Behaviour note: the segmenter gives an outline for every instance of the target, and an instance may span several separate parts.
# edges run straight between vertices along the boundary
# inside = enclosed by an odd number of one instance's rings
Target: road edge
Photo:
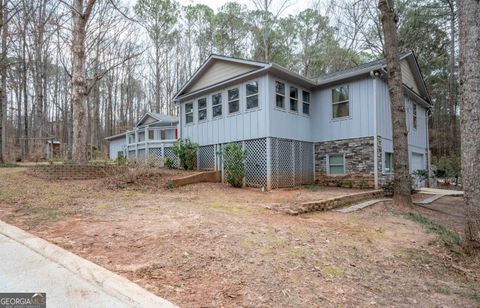
[[[5,236],[25,246],[46,258],[51,260],[73,273],[78,275],[83,279],[88,282],[98,286],[108,294],[120,300],[126,304],[138,307],[160,307],[164,308],[177,307],[176,305],[148,291],[131,281],[75,254],[12,225],[0,221],[0,234]]]

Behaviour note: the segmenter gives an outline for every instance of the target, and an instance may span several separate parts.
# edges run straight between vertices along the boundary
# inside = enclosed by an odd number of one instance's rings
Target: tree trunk
[[[405,205],[410,206],[412,205],[408,159],[408,133],[406,123],[405,103],[404,99],[401,68],[400,64],[397,31],[396,27],[397,17],[394,8],[393,0],[379,0],[379,8],[381,12],[381,20],[383,28],[385,44],[385,54],[387,62],[388,83],[391,105],[392,130],[394,159],[394,194],[393,203],[396,205]]]
[[[480,18],[480,0],[459,0],[458,4],[459,14],[460,36],[460,80],[461,102],[461,128],[462,178],[466,208],[465,214],[466,218],[465,234],[466,238],[465,243],[468,250],[480,252],[480,183],[479,179],[480,169],[480,141],[478,135],[480,131]]]
[[[72,50],[72,89],[71,96],[73,111],[73,132],[72,155],[73,161],[79,164],[83,164],[87,163],[87,129],[86,98],[88,93],[85,66],[86,58],[85,48],[86,30],[86,26],[92,8],[96,0],[89,0],[84,13],[83,11],[83,0],[74,0],[72,13],[73,17]]]
[[[6,20],[8,19],[6,15],[6,10],[7,0],[0,0],[0,16],[1,38],[1,48],[0,71],[1,80],[0,91],[0,163],[4,163],[6,150],[6,137],[5,133],[6,119],[6,83],[7,63],[6,65],[7,57],[7,25]]]

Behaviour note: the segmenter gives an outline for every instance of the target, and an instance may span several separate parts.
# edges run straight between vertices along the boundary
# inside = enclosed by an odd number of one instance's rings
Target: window
[[[281,82],[275,80],[276,103],[276,107],[283,108],[285,108],[285,84]]]
[[[417,129],[417,106],[414,102],[413,107],[413,128],[416,129]]]
[[[345,165],[344,156],[342,155],[329,155],[329,161],[328,159],[329,167],[329,174],[334,175],[341,175],[345,174]]]
[[[148,136],[149,140],[153,140],[155,139],[154,135],[155,131],[151,130],[148,131]]]
[[[337,118],[348,117],[349,115],[349,87],[347,86],[341,86],[333,89],[332,90],[332,109],[333,113],[332,114],[334,119]]]
[[[206,98],[202,98],[198,100],[198,121],[206,120],[207,118],[207,100]]]
[[[258,93],[258,81],[252,81],[254,82],[247,83],[246,86],[246,110],[250,109],[255,108],[259,106]]]
[[[160,133],[160,138],[161,140],[165,140],[167,139],[166,134],[166,130],[161,130]]]
[[[310,93],[306,91],[302,91],[303,109],[303,114],[305,114],[309,115],[310,113]]]
[[[213,118],[218,117],[222,115],[222,95],[221,93],[217,93],[217,94],[212,95],[212,114]]]
[[[135,135],[134,134],[130,134],[128,140],[129,138],[129,143],[135,143]]]
[[[229,114],[235,113],[239,111],[239,88],[236,88],[228,90],[228,108]]]
[[[390,173],[393,172],[393,153],[390,153],[386,152],[385,155],[385,165],[384,169],[386,173]]]
[[[138,141],[141,142],[145,141],[145,132],[143,131],[141,132],[139,132],[138,135]]]
[[[193,103],[188,103],[186,104],[185,105],[185,120],[186,124],[194,122],[193,121]]]
[[[290,110],[293,111],[297,112],[298,110],[298,88],[290,86]]]

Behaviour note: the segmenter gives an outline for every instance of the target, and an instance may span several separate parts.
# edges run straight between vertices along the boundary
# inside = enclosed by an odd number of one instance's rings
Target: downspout
[[[378,72],[371,71],[370,74],[373,79],[373,110],[374,140],[374,185],[375,189],[379,189],[378,180],[378,139],[377,118],[377,76]]]
[[[431,178],[432,178],[431,169],[431,157],[429,139],[429,118],[431,115],[431,109],[427,109],[426,124],[426,141],[427,149],[426,147],[427,155],[427,168],[428,174],[427,183],[427,187],[432,187]]]

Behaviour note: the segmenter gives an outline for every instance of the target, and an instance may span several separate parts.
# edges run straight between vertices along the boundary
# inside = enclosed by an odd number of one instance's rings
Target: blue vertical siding
[[[334,86],[316,91],[313,97],[312,111],[313,131],[313,141],[318,142],[363,137],[374,136],[373,113],[373,81],[371,77],[342,84],[349,86],[349,97],[350,117],[341,119],[332,119],[332,90]]]

